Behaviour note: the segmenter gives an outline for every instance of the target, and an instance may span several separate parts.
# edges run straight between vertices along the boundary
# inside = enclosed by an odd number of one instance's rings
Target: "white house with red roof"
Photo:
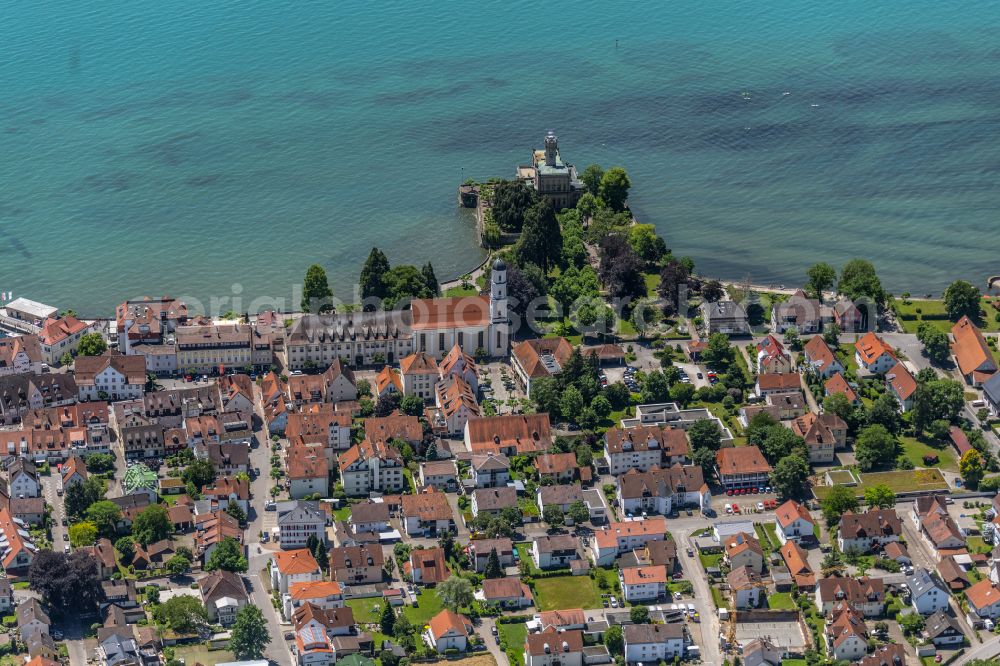
[[[805,506],[793,500],[788,500],[777,508],[774,515],[777,528],[776,533],[780,542],[783,544],[788,541],[798,542],[804,537],[813,537],[815,522]]]
[[[69,315],[59,318],[49,318],[44,321],[38,334],[43,360],[50,365],[57,365],[63,355],[67,353],[74,354],[83,335],[93,330],[93,326],[77,319],[73,316]]]
[[[803,347],[803,355],[808,372],[817,374],[822,378],[828,378],[835,374],[844,372],[845,368],[837,358],[834,352],[821,336],[817,335],[809,339]]]
[[[855,359],[859,367],[872,374],[883,374],[893,367],[898,361],[894,349],[881,338],[872,332],[868,332],[855,343]]]
[[[301,549],[275,552],[273,558],[270,562],[272,588],[283,594],[288,592],[292,584],[318,581],[322,579],[322,572],[315,558],[308,549]]]
[[[774,335],[768,335],[757,343],[757,368],[759,373],[771,373],[778,374],[790,372],[792,368],[792,360],[782,344]]]

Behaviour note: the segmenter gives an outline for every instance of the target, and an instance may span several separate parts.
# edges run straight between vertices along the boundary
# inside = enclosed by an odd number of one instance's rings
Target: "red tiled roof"
[[[951,348],[960,370],[963,375],[970,375],[976,370],[992,374],[998,369],[980,329],[966,316],[964,316],[952,327],[951,332],[954,338]]]
[[[428,299],[416,299],[411,302],[412,330],[430,329],[473,328],[487,326],[490,321],[489,297],[485,296],[462,296]]]

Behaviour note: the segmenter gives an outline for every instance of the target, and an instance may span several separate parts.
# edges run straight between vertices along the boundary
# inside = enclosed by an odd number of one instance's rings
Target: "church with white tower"
[[[471,357],[481,349],[490,357],[505,357],[509,351],[511,327],[508,308],[507,279],[507,267],[502,259],[498,258],[492,264],[490,291],[488,296],[483,295],[418,299],[411,301],[413,344],[413,352],[425,352],[440,361],[456,344]]]

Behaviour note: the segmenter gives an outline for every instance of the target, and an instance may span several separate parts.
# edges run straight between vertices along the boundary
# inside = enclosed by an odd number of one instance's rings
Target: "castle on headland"
[[[544,140],[544,149],[532,151],[532,164],[518,166],[516,173],[517,178],[536,190],[538,194],[549,201],[555,210],[575,207],[583,191],[583,186],[578,177],[576,167],[562,160],[558,146],[558,139],[554,132],[550,130]]]

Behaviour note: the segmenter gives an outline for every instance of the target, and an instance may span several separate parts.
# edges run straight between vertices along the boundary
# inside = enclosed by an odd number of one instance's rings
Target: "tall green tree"
[[[547,200],[541,200],[526,211],[520,237],[515,248],[515,256],[519,265],[534,264],[538,266],[547,273],[550,267],[557,265],[561,257],[562,249],[562,238],[560,228],[551,205]]]
[[[213,463],[208,458],[196,458],[187,465],[182,473],[182,478],[185,483],[191,483],[200,491],[206,485],[214,481],[216,475]]]
[[[862,259],[853,259],[843,266],[838,287],[839,292],[854,300],[868,299],[877,304],[879,308],[884,307],[885,299],[885,293],[872,263]]]
[[[964,405],[964,390],[962,384],[954,380],[943,379],[927,381],[923,381],[918,377],[917,387],[914,392],[911,410],[911,418],[913,426],[919,433],[928,429],[934,420],[944,420],[952,422],[956,420]]]
[[[581,172],[580,179],[587,192],[593,196],[598,196],[600,192],[601,182],[604,175],[604,170],[599,164],[590,164]]]
[[[156,606],[153,611],[153,616],[155,621],[168,627],[181,634],[193,633],[208,624],[208,614],[200,599],[187,595],[178,595]],[[239,623],[239,615],[251,608],[260,613],[257,607],[248,605],[243,608],[237,616],[237,626]],[[234,626],[233,638],[236,634],[236,626]],[[244,656],[236,655],[240,658]]]
[[[918,327],[917,334],[917,338],[924,346],[924,352],[931,361],[939,365],[943,364],[949,359],[951,351],[948,336],[946,333],[935,326],[927,322],[921,322]]]
[[[898,453],[899,444],[895,437],[885,428],[880,425],[870,425],[860,432],[855,443],[855,455],[859,468],[863,471],[867,472],[877,467],[888,466],[894,461]]]
[[[473,591],[471,583],[465,578],[453,575],[438,585],[438,595],[445,606],[457,612],[459,608],[470,606],[473,601]]]
[[[107,344],[102,335],[97,332],[90,332],[81,336],[77,350],[77,356],[98,356],[104,353],[108,349]]]
[[[236,540],[230,537],[226,537],[214,548],[207,561],[204,568],[206,571],[221,570],[233,572],[246,572],[248,568],[247,559],[244,555],[242,545]]]
[[[889,486],[885,484],[876,484],[876,485],[866,488],[864,493],[865,501],[868,507],[875,509],[883,509],[894,508],[896,499],[895,494]]]
[[[117,530],[117,525],[121,518],[121,512],[118,506],[112,502],[105,500],[101,500],[90,505],[87,509],[85,513],[87,520],[94,524],[97,529],[100,536],[107,538],[114,538]]]
[[[238,660],[257,660],[262,658],[265,650],[271,639],[267,623],[259,607],[252,605],[247,605],[239,610],[231,634],[229,648]]]
[[[488,557],[484,573],[485,578],[490,579],[502,578],[504,574],[496,549],[492,548]]]
[[[589,510],[586,505],[582,500],[576,500],[567,509],[566,515],[573,521],[574,525],[579,525],[586,522],[590,519],[590,515]]]
[[[856,511],[858,507],[858,502],[853,489],[847,486],[839,485],[831,487],[825,498],[820,503],[821,509],[828,525],[832,525],[838,522],[843,513],[850,511]]]
[[[325,269],[316,263],[307,268],[304,281],[301,305],[303,312],[323,313],[333,309],[332,297],[333,293],[330,287]]]
[[[809,463],[800,455],[794,454],[786,456],[777,462],[770,476],[772,486],[776,494],[782,498],[800,497],[804,494],[806,482],[809,474]]]
[[[380,632],[388,637],[394,635],[396,616],[391,604],[387,602],[383,603],[380,615]]]
[[[808,269],[807,274],[808,279],[807,286],[807,290],[812,297],[822,300],[823,292],[829,290],[833,285],[836,279],[836,271],[829,263],[821,262],[813,265]]]
[[[491,210],[494,221],[503,232],[516,233],[522,229],[527,211],[539,200],[534,189],[527,187],[523,181],[502,181],[494,184],[493,204]]]
[[[421,273],[424,279],[427,291],[433,296],[437,296],[440,290],[438,281],[436,277],[432,263],[428,261],[421,269]]]
[[[716,422],[710,419],[701,419],[692,424],[688,431],[688,436],[692,449],[706,449],[713,452],[718,451],[721,445],[721,432]]]
[[[389,262],[385,254],[376,247],[373,247],[362,268],[359,280],[360,295],[363,300],[374,298],[383,300],[387,294],[387,289],[383,279],[391,270]]]
[[[981,295],[978,289],[966,280],[958,280],[951,283],[944,292],[944,303],[951,321],[957,321],[963,316],[967,316],[975,322],[981,321]]]
[[[977,489],[985,473],[985,464],[982,456],[976,449],[971,449],[962,455],[959,466],[961,476],[965,484],[972,489]]]
[[[623,211],[631,185],[631,181],[625,169],[618,167],[613,167],[602,175],[599,188],[600,196],[613,211]]]
[[[147,507],[138,514],[133,522],[133,536],[144,546],[165,539],[170,534],[171,524],[165,507],[156,503]]]

